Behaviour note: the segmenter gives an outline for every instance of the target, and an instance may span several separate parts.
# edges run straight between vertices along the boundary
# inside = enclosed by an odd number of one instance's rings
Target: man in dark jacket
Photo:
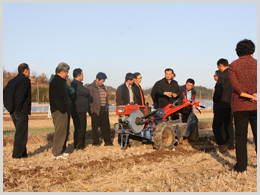
[[[156,89],[155,87],[152,88],[155,88],[155,96],[157,96],[158,100],[158,108],[163,108],[169,104],[171,104],[177,100],[181,93],[177,81],[173,80],[173,79],[175,75],[172,69],[168,68],[165,71],[165,78],[161,79],[157,84],[157,85]]]
[[[67,139],[68,138],[69,128],[69,115],[71,111],[69,99],[66,87],[65,85],[67,76],[70,68],[68,64],[61,62],[56,69],[56,74],[52,80],[49,87],[49,93],[50,107],[52,115],[53,121],[55,127],[55,131],[53,141],[53,146],[52,153],[53,155],[55,160],[58,159],[65,159],[68,154],[68,153],[65,152]]]
[[[111,146],[113,145],[110,137],[110,132],[109,111],[109,107],[107,93],[106,89],[104,85],[105,79],[107,79],[107,77],[105,73],[99,72],[96,76],[96,80],[91,84],[87,87],[89,89],[91,98],[92,98],[92,102],[90,104],[91,117],[92,131],[93,146],[99,146],[100,144],[98,129],[100,127],[103,138],[105,143],[104,146]]]
[[[30,73],[29,66],[25,63],[21,63],[18,68],[18,75],[14,78],[8,82],[7,86],[3,89],[3,95],[4,105],[9,112],[13,121],[16,131],[14,139],[13,153],[12,156],[14,158],[24,158],[28,156],[26,146],[28,138],[28,117],[31,113],[31,85],[29,77]]]
[[[151,92],[151,96],[153,101],[154,109],[157,109],[158,107],[158,95],[156,95],[156,90],[160,81],[160,80],[156,82],[152,88]]]
[[[229,69],[228,67],[229,65],[227,60],[222,58],[223,59],[218,60],[217,64],[218,68],[222,73],[219,75],[218,80],[216,84],[214,93],[213,97],[214,107],[213,130],[214,135],[218,146],[217,150],[221,152],[224,152],[228,150],[226,149],[233,150],[234,150],[234,131],[231,108],[231,103],[232,91],[233,89],[230,82],[228,73]],[[224,130],[226,135],[227,136],[223,137],[223,132],[222,134],[221,128],[224,123]]]
[[[145,100],[142,88],[141,88],[140,84],[142,80],[142,77],[140,73],[139,72],[135,72],[134,74],[136,78],[132,85],[133,93],[135,98],[133,99],[136,99],[136,104],[141,105],[145,105]]]
[[[188,99],[190,101],[194,101],[195,99],[196,94],[196,90],[193,88],[195,83],[195,81],[193,79],[189,78],[188,80],[187,78],[186,84],[180,87],[181,94],[178,100],[178,104],[181,104],[183,101],[183,99]],[[190,105],[186,107],[180,110],[180,111],[182,115],[182,122],[184,122],[186,123],[189,116],[192,111],[193,107]]]
[[[71,105],[72,111],[72,115],[74,126],[74,149],[84,149],[85,145],[85,136],[87,121],[86,117],[86,113],[89,112],[89,105],[90,93],[88,89],[84,87],[82,82],[83,80],[83,73],[81,69],[77,68],[78,69],[74,69],[73,74],[74,79],[71,83],[71,86],[75,89],[75,93],[72,99]]]
[[[127,73],[125,77],[125,82],[118,87],[116,91],[116,100],[117,106],[121,105],[132,104],[136,104],[137,102],[136,97],[133,92],[132,85],[134,81],[135,75],[131,73]]]

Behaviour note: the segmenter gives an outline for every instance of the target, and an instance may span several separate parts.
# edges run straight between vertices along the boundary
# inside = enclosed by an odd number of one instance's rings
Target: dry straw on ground
[[[90,192],[257,192],[257,157],[255,152],[251,130],[249,130],[248,143],[248,168],[246,172],[242,173],[238,173],[231,170],[236,161],[235,151],[230,151],[223,153],[213,152],[216,145],[213,140],[212,131],[208,125],[209,129],[199,129],[200,141],[189,143],[185,141],[182,145],[178,145],[172,151],[162,150],[154,150],[151,145],[142,145],[139,147],[131,147],[126,150],[121,150],[117,142],[117,133],[111,133],[114,145],[106,147],[102,144],[99,148],[91,145],[91,133],[86,134],[87,147],[83,150],[73,150],[73,136],[71,133],[67,144],[68,150],[72,154],[65,160],[54,160],[51,153],[52,145],[52,134],[46,134],[30,135],[27,146],[29,154],[29,158],[23,159],[15,159],[11,158],[13,146],[13,136],[4,136],[3,159],[3,192],[72,192],[76,191],[81,192],[85,191]]]

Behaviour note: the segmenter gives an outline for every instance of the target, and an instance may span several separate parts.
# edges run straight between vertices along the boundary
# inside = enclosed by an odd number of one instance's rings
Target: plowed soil
[[[248,142],[248,166],[247,171],[240,173],[234,172],[232,168],[236,162],[236,158],[235,151],[228,151],[224,153],[220,153],[215,151],[216,146],[212,132],[211,123],[199,123],[199,141],[195,142],[188,142],[186,139],[183,144],[179,144],[172,150],[155,150],[151,144],[142,144],[138,147],[134,146],[128,148],[122,151],[117,140],[118,134],[111,128],[111,136],[114,146],[104,146],[104,142],[98,147],[92,146],[91,131],[87,132],[86,137],[86,141],[87,147],[83,150],[74,150],[73,143],[73,133],[70,134],[67,144],[67,151],[71,153],[67,159],[54,160],[51,151],[52,149],[53,133],[45,134],[29,135],[27,146],[29,157],[22,159],[12,159],[13,139],[14,136],[4,136],[3,141],[3,191],[6,192],[110,192],[216,192],[257,192],[257,157],[254,147],[252,134],[249,127]],[[46,116],[45,113],[38,113],[37,117],[31,116],[30,120],[33,121],[37,119],[38,127],[41,126],[40,120],[50,120],[48,119],[39,119],[41,114]],[[9,119],[4,121],[4,128]]]

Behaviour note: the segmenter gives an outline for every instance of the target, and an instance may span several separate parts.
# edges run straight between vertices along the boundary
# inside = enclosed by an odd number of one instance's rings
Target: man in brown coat
[[[99,72],[96,76],[96,80],[94,80],[92,84],[90,84],[87,88],[89,89],[91,98],[92,98],[92,102],[90,104],[91,119],[92,129],[92,133],[93,145],[95,146],[99,146],[100,144],[98,129],[100,127],[102,135],[104,139],[105,145],[103,146],[113,146],[112,142],[110,138],[110,132],[109,111],[109,107],[107,93],[106,89],[104,85],[105,79],[107,79],[107,77],[105,73]]]

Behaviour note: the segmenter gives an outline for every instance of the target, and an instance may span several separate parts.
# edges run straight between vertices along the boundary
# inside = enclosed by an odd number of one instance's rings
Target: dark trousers
[[[92,133],[93,145],[100,145],[98,130],[99,126],[100,127],[102,135],[104,139],[105,144],[107,145],[112,144],[110,137],[110,124],[109,119],[108,112],[105,107],[101,107],[99,116],[97,116],[97,114],[93,112],[91,115],[92,129]]]
[[[28,139],[28,114],[21,112],[15,111],[14,113],[10,114],[14,124],[16,131],[14,139],[13,153],[12,156],[14,158],[22,158],[27,157],[27,151],[26,146]]]
[[[74,127],[74,149],[83,149],[85,146],[85,137],[87,121],[86,116],[86,112],[72,112],[72,116]]]
[[[53,146],[52,153],[54,156],[58,156],[62,154],[65,151],[66,147],[66,143],[68,138],[69,130],[70,115],[68,115],[66,111],[64,114],[57,110],[58,111],[53,112],[52,114],[53,122],[55,127],[55,131],[53,141]]]
[[[257,153],[257,110],[252,110],[254,111],[239,111],[234,113],[235,130],[236,140],[236,152],[237,162],[236,169],[241,172],[246,170],[247,164],[247,139],[248,127],[248,123],[250,123],[252,130],[255,142],[255,149]]]
[[[232,114],[231,109],[216,109],[214,110],[213,127],[213,131],[216,141],[217,144],[220,145],[228,145],[226,146],[230,149],[234,149],[234,142],[235,136],[233,124]],[[225,137],[223,137],[222,127],[224,124]]]

